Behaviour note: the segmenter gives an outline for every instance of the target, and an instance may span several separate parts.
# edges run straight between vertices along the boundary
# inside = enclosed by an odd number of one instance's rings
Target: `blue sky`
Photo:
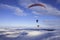
[[[14,27],[19,26],[33,27],[35,26],[36,28],[36,24],[35,20],[38,19],[39,19],[39,23],[38,23],[40,26],[40,28],[60,28],[60,0],[0,0],[0,26],[16,26]],[[41,3],[45,5],[46,7],[47,8],[38,7],[40,6],[29,8],[27,7],[32,4],[34,3]]]

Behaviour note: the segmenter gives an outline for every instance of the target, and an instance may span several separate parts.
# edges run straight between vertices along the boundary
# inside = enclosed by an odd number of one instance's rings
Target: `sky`
[[[60,0],[0,0],[0,27],[3,26],[10,26],[8,27],[12,26],[16,27],[20,26],[18,27],[22,26],[26,26],[23,28],[27,27],[36,28],[37,23],[35,22],[37,18],[39,21],[39,23],[38,23],[40,26],[40,28],[60,28]],[[30,8],[28,8],[29,5],[34,4],[40,4],[38,3],[44,4],[46,8],[45,8],[38,6]]]

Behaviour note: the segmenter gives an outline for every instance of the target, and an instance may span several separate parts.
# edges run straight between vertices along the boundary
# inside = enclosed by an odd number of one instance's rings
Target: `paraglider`
[[[39,20],[37,18],[36,22],[38,25]],[[39,28],[39,25],[36,26]]]
[[[38,24],[38,19],[36,21]]]
[[[40,6],[46,8],[45,5],[41,4],[33,4],[27,7],[30,8],[36,6]]]
[[[41,4],[32,4],[27,7],[29,8],[37,6],[40,6],[46,8],[45,5]],[[36,23],[38,24],[39,20],[37,18]],[[38,29],[40,26],[40,25],[37,25]]]

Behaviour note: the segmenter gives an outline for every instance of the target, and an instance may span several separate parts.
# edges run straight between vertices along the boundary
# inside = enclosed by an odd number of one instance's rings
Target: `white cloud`
[[[60,16],[60,10],[58,10],[58,9],[51,6],[47,6],[48,15],[49,14],[59,16]]]
[[[28,5],[34,3],[30,0],[20,0],[19,2],[19,6],[20,5],[24,7],[27,7]]]
[[[44,5],[46,6],[46,8],[36,7],[32,7],[32,9],[31,7],[32,13],[40,15],[42,14],[43,15],[49,15],[60,16],[60,11],[58,9],[48,5]]]
[[[19,3],[19,5],[24,6],[22,7],[28,8],[29,5],[35,3],[41,3],[37,0],[20,0]]]
[[[48,28],[52,28],[59,29],[60,27],[60,19],[55,19],[51,20],[53,19],[50,20],[46,19],[48,20],[43,20],[43,24],[44,22],[45,24]]]
[[[2,4],[1,3],[0,8],[7,9],[14,13],[15,15],[20,16],[26,16],[27,15],[24,11],[24,10],[18,7],[11,6],[6,4]]]
[[[33,37],[44,34],[46,32],[34,31],[29,31],[27,36]]]
[[[60,0],[57,0],[57,3],[60,3]]]
[[[2,28],[2,29],[0,29],[0,32],[1,32],[0,35],[5,35],[6,37],[10,37],[10,38],[12,37],[12,38],[15,38],[18,37],[21,31],[15,30],[15,29],[10,29],[9,27],[8,29]],[[2,31],[2,32],[1,31]]]
[[[15,13],[16,15],[21,16],[26,16],[27,14],[23,12],[25,11],[19,8],[16,8]]]

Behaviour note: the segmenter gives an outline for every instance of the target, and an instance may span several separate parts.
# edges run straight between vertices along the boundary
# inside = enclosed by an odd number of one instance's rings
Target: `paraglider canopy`
[[[40,6],[46,8],[44,4],[32,4],[27,7],[29,8],[37,6]],[[39,20],[37,18],[36,23],[38,24]],[[40,26],[40,25],[37,25],[38,29]]]
[[[40,6],[46,8],[45,5],[41,4],[32,4],[29,6],[27,7],[30,8],[36,6]]]

